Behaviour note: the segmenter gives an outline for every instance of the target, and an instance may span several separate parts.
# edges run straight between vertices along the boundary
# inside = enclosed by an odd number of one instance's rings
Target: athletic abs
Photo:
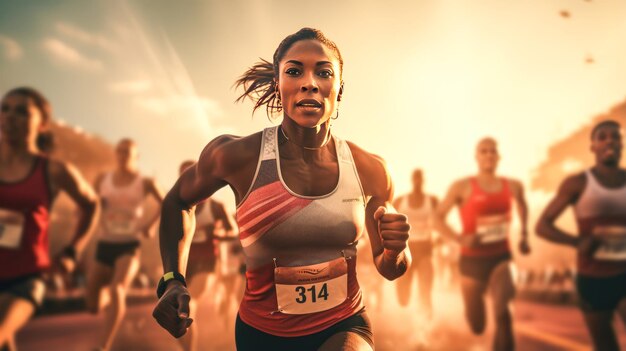
[[[336,188],[328,194],[321,196],[301,196],[292,191],[285,185],[280,170],[277,137],[278,128],[264,129],[258,167],[251,189],[237,208],[237,220],[240,230],[240,240],[245,254],[247,286],[240,310],[240,316],[244,322],[262,331],[279,336],[301,336],[318,332],[358,312],[362,307],[360,288],[356,280],[356,244],[364,228],[364,215],[365,201],[348,144],[334,137],[339,165],[339,179]]]

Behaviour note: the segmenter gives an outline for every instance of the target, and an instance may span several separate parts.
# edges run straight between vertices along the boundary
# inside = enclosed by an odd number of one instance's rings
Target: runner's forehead
[[[477,151],[496,150],[497,152],[497,144],[495,140],[491,139],[486,139],[482,140],[477,144],[476,149]]]
[[[606,125],[598,128],[594,134],[594,138],[595,137],[601,134],[607,134],[618,133],[621,137],[623,134],[623,130],[621,126],[615,125]]]

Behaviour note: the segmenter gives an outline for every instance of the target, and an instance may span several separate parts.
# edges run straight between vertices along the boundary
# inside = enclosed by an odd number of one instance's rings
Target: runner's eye
[[[284,72],[288,75],[292,76],[296,76],[300,75],[300,70],[299,70],[295,68],[289,68]]]

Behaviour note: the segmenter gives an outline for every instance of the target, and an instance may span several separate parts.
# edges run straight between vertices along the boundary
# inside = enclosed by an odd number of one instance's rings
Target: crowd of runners
[[[100,174],[91,186],[73,164],[48,156],[53,144],[49,129],[52,118],[50,104],[41,93],[31,88],[16,88],[2,95],[0,115],[0,350],[16,350],[15,335],[43,305],[47,277],[71,274],[78,268],[86,271],[85,306],[93,314],[103,311],[101,337],[94,341],[93,350],[110,350],[125,313],[128,292],[140,268],[142,242],[153,239],[160,213],[159,241],[164,273],[155,288],[159,299],[152,316],[188,350],[203,350],[197,339],[201,329],[212,326],[195,324],[200,298],[212,298],[226,326],[230,326],[238,350],[374,350],[374,336],[367,306],[384,307],[381,286],[356,277],[377,275],[394,281],[398,303],[405,308],[415,308],[427,324],[437,311],[433,307],[434,285],[444,286],[461,294],[469,332],[482,334],[489,319],[496,325],[492,350],[515,350],[515,323],[511,309],[519,281],[528,286],[541,279],[549,286],[570,284],[575,291],[595,350],[619,350],[615,320],[620,317],[626,325],[626,170],[620,167],[623,137],[619,123],[609,120],[596,124],[590,136],[590,149],[596,160],[586,171],[566,177],[534,227],[530,222],[522,181],[498,175],[499,150],[497,141],[489,137],[478,140],[475,151],[476,172],[457,179],[442,198],[424,192],[425,171],[417,168],[412,175],[412,191],[394,197],[394,186],[383,159],[332,133],[332,122],[338,117],[344,89],[342,56],[337,46],[317,29],[304,28],[282,40],[270,61],[254,63],[235,83],[244,90],[239,100],[252,99],[255,109],[265,108],[270,115],[281,116],[280,124],[244,137],[222,135],[209,142],[196,160],[183,161],[179,166],[180,176],[166,195],[153,178],[142,175],[138,167],[139,146],[131,139],[121,139],[115,147],[115,167]],[[557,244],[569,246],[578,253],[576,265],[538,275],[527,270],[516,279],[514,253],[533,255],[528,238],[530,233]],[[57,256],[50,255],[48,245],[52,203],[64,191],[79,210],[73,236]],[[555,223],[570,204],[574,211],[578,232],[569,234]],[[226,185],[234,192],[235,210],[210,197]],[[89,240],[97,241],[94,255],[85,259],[87,267],[76,266]],[[448,214],[455,207],[461,216],[460,232],[449,223]],[[144,209],[147,197],[159,205],[158,211],[148,214]],[[514,219],[521,232],[512,236]]]

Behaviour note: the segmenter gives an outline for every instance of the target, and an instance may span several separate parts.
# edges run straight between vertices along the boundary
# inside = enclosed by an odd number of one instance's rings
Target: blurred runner
[[[143,215],[143,205],[146,197],[151,196],[160,204],[163,199],[162,193],[153,179],[142,176],[139,172],[137,164],[138,152],[135,142],[130,139],[123,139],[115,146],[117,165],[115,170],[99,175],[95,183],[95,188],[101,197],[102,211],[95,259],[90,266],[87,282],[86,299],[88,310],[95,314],[99,313],[103,305],[101,297],[103,289],[108,288],[109,298],[108,308],[106,308],[103,335],[99,341],[98,350],[109,351],[126,310],[126,297],[127,291],[139,268],[140,260],[140,237],[152,238],[150,229],[159,216],[158,209],[151,218],[146,219]]]
[[[31,88],[17,88],[10,91],[2,98],[0,114],[0,350],[16,350],[14,338],[17,331],[23,327],[43,302],[45,286],[42,276],[52,265],[56,266],[53,270],[71,273],[76,265],[77,254],[83,250],[96,220],[99,206],[96,195],[90,186],[72,165],[46,156],[51,146],[51,135],[47,130],[51,122],[51,107],[42,94]],[[77,226],[72,240],[53,263],[49,255],[48,229],[50,222],[50,210],[53,202],[61,191],[65,192],[80,210]]]
[[[432,300],[431,296],[433,284],[433,244],[434,240],[433,219],[434,212],[437,207],[437,198],[423,192],[423,173],[421,169],[415,169],[412,176],[413,189],[411,193],[400,196],[394,200],[393,205],[399,212],[407,215],[411,227],[409,235],[409,247],[413,260],[411,268],[406,274],[397,280],[396,284],[398,299],[402,306],[407,306],[411,296],[411,290],[415,274],[418,279],[419,303],[419,311],[429,320],[432,316]]]
[[[512,199],[516,202],[522,231],[518,249],[524,254],[528,254],[530,250],[527,240],[527,208],[522,185],[519,181],[497,176],[496,169],[500,158],[495,139],[485,138],[478,143],[476,150],[476,159],[479,170],[478,175],[458,180],[452,185],[437,211],[436,222],[437,229],[441,234],[458,241],[461,246],[461,258],[460,262],[461,282],[466,317],[473,333],[481,334],[485,331],[486,319],[485,294],[489,288],[493,299],[493,307],[496,329],[493,350],[514,350],[513,324],[510,307],[510,303],[515,294],[515,289],[511,251],[509,243],[510,225],[512,218]],[[459,209],[463,230],[459,236],[446,222],[447,213],[456,205]]]
[[[564,180],[555,196],[544,211],[537,224],[537,231],[540,236],[552,242],[573,247],[577,250],[577,268],[576,287],[581,303],[581,308],[596,350],[609,351],[619,350],[618,342],[613,324],[615,312],[618,313],[626,325],[626,171],[619,166],[623,147],[621,127],[617,122],[610,120],[597,124],[593,129],[591,135],[591,149],[595,157],[595,165],[584,172],[570,176]],[[573,206],[578,228],[578,235],[572,235],[562,230],[555,225],[557,219],[569,205]]]

